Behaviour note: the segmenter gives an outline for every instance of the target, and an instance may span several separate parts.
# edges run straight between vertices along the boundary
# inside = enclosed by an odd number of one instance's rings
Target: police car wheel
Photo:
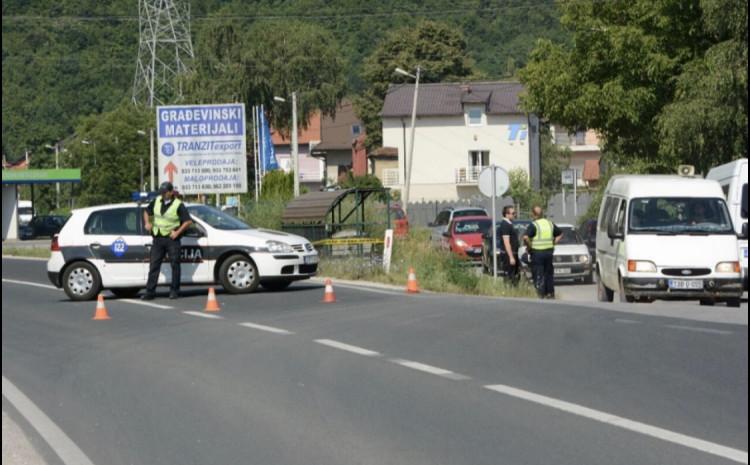
[[[256,290],[259,284],[259,278],[257,268],[251,259],[243,255],[237,254],[229,257],[223,262],[220,268],[219,275],[222,285],[227,292],[235,294],[252,292]]]
[[[91,300],[97,296],[101,289],[101,280],[98,272],[94,266],[86,262],[76,262],[68,267],[64,272],[62,282],[64,291],[72,301],[80,301]]]

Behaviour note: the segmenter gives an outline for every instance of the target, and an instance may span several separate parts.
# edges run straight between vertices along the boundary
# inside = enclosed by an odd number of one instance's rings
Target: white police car
[[[183,284],[206,284],[219,283],[230,293],[251,293],[260,285],[269,290],[282,290],[296,280],[308,279],[316,274],[319,260],[318,253],[307,239],[282,232],[255,228],[215,208],[200,204],[186,204],[194,223],[182,237],[181,264],[181,279]],[[149,254],[152,238],[143,228],[143,205],[134,203],[100,206],[74,210],[72,216],[52,242],[52,253],[47,265],[48,277],[55,286],[61,287],[72,300],[92,300],[104,288],[121,297],[132,297],[145,287],[149,268]],[[167,259],[162,265],[159,285],[171,283],[171,270]]]

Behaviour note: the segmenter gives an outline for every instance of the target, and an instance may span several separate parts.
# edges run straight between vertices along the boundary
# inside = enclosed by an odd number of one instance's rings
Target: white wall
[[[411,201],[428,200],[455,200],[461,198],[470,198],[480,195],[477,186],[457,186],[455,180],[455,169],[469,167],[469,150],[488,151],[490,155],[489,164],[493,163],[506,169],[523,168],[528,174],[529,168],[529,135],[522,141],[519,136],[513,141],[509,141],[510,124],[529,125],[526,115],[486,115],[487,124],[480,126],[468,126],[464,116],[429,117],[417,118],[414,151],[410,197]],[[410,134],[410,118],[383,118],[383,147],[398,147],[399,157],[400,179],[405,179],[404,154],[408,149]]]
[[[17,207],[17,190],[16,186],[2,186],[2,240],[11,239],[18,239]]]

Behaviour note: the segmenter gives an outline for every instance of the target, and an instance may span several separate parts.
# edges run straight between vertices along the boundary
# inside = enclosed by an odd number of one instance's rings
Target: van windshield
[[[732,224],[727,209],[725,201],[719,198],[661,197],[657,198],[637,198],[631,201],[629,216],[629,232],[634,233],[697,234],[733,234]]]
[[[244,230],[251,229],[251,226],[234,217],[215,208],[204,205],[194,205],[188,207],[188,210],[191,215],[198,218],[206,223],[213,228],[221,230]]]

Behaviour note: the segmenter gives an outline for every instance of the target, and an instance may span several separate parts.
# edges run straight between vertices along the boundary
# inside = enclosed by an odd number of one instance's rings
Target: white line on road
[[[37,283],[10,279],[2,278],[2,282],[6,282],[9,283],[26,285],[31,286],[43,288],[47,289],[58,290],[55,286]]]
[[[115,301],[117,301],[130,303],[132,304],[146,306],[161,309],[173,309],[174,307],[158,304],[147,302],[143,302],[138,300],[130,299],[119,299]]]
[[[223,319],[223,317],[209,313],[205,313],[197,311],[183,311],[182,313],[189,315],[194,316],[210,319]]]
[[[633,325],[638,324],[642,324],[642,321],[627,319],[618,318],[613,321],[616,323],[627,324],[631,324]]]
[[[247,322],[238,323],[239,326],[265,331],[273,333],[287,335],[294,334],[293,332],[280,328],[263,325]]]
[[[351,285],[346,284],[334,283],[334,287],[340,287],[342,288],[368,292],[388,295],[397,296],[404,296],[408,295],[405,290],[400,292],[395,290],[375,289],[370,287]]]
[[[4,376],[2,376],[2,394],[36,430],[66,465],[93,465],[93,463],[86,455],[57,425],[22,392]]]
[[[447,370],[418,362],[400,359],[391,359],[390,361],[399,365],[412,369],[428,373],[450,379],[457,380],[467,380],[472,378]]]
[[[713,329],[709,328],[695,327],[680,325],[665,325],[665,327],[673,329],[683,330],[688,331],[708,333],[710,334],[729,335],[733,334],[732,331]]]
[[[380,353],[367,349],[347,344],[332,340],[326,339],[316,339],[315,342],[323,345],[365,356],[377,357],[381,355]]]
[[[486,385],[484,388],[514,397],[560,410],[614,426],[697,450],[744,464],[748,464],[748,452],[731,448],[657,427],[589,408],[504,385]]]

